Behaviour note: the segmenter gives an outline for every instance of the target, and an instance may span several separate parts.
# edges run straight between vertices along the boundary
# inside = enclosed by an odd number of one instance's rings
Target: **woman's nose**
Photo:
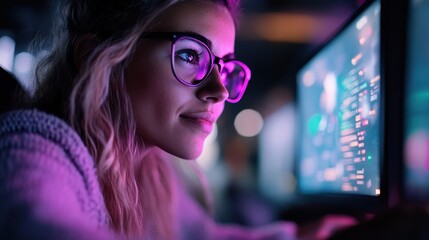
[[[229,94],[223,83],[222,77],[217,66],[215,66],[205,81],[202,85],[198,87],[197,93],[197,97],[203,101],[222,102],[223,102],[228,98]]]

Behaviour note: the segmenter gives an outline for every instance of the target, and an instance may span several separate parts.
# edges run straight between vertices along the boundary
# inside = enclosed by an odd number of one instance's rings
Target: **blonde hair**
[[[131,104],[125,87],[124,70],[142,33],[155,25],[157,20],[166,9],[178,1],[133,0],[129,1],[119,0],[67,0],[59,10],[60,15],[64,16],[54,32],[53,49],[50,54],[41,60],[36,69],[38,85],[34,100],[34,106],[63,118],[79,133],[95,161],[101,186],[113,229],[125,236],[132,237],[146,234],[155,235],[162,239],[172,239],[172,221],[174,194],[171,184],[173,172],[171,164],[163,157],[155,152],[143,157],[144,141],[136,132],[136,125]],[[98,44],[87,57],[84,68],[77,69],[73,52],[77,38],[89,33],[97,38]],[[238,1],[210,0],[217,3],[225,5],[235,18],[238,7]]]

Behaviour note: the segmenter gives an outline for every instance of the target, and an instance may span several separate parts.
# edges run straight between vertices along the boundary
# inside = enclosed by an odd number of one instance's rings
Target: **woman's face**
[[[177,80],[171,69],[171,41],[167,39],[146,38],[141,40],[126,72],[126,79],[127,87],[132,104],[137,124],[137,130],[147,146],[156,146],[176,156],[187,159],[195,159],[200,155],[204,141],[213,129],[215,123],[224,109],[224,103],[229,94],[221,82],[218,66],[215,66],[209,76],[201,85],[194,87],[187,86]],[[179,3],[171,7],[165,14],[153,32],[178,32],[195,33],[204,37],[211,42],[211,51],[217,56],[222,58],[234,52],[235,30],[234,21],[226,8],[207,1],[190,1]]]

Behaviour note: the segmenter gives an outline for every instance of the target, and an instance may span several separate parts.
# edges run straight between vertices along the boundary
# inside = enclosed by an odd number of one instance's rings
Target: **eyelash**
[[[176,52],[176,55],[179,56],[181,60],[186,62],[189,63],[196,64],[192,62],[194,61],[189,61],[188,59],[181,57],[181,54],[184,54],[193,55],[191,56],[195,58],[192,60],[197,60],[198,63],[201,55],[201,52],[194,48],[187,48]]]

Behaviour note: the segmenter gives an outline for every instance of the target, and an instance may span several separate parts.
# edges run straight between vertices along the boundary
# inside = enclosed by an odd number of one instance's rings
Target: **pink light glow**
[[[409,137],[406,141],[405,149],[406,159],[407,166],[411,168],[418,169],[422,169],[429,170],[429,156],[428,152],[429,146],[429,138],[427,132],[423,131],[417,131]]]

